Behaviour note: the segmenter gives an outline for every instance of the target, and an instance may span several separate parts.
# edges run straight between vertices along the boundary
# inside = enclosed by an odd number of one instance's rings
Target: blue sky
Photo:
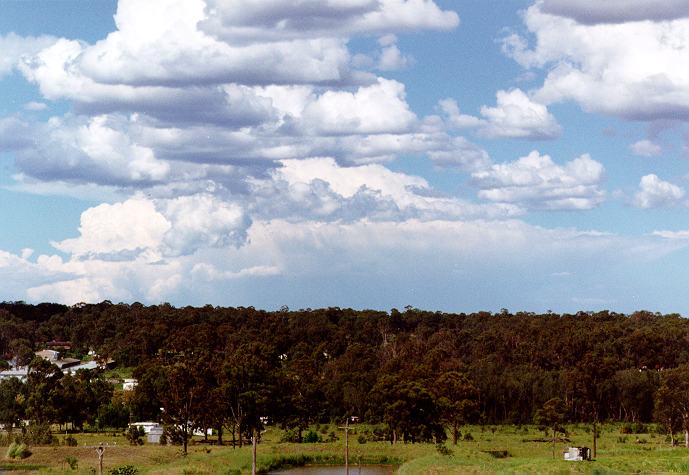
[[[689,243],[687,163],[689,156],[689,0],[508,0],[504,1],[350,0],[287,2],[275,0],[35,1],[0,1],[0,219],[5,223],[0,238],[1,299],[73,303],[105,300],[298,308],[328,306],[387,309],[406,306],[453,311],[497,310],[562,311],[595,310],[689,312],[685,295]]]

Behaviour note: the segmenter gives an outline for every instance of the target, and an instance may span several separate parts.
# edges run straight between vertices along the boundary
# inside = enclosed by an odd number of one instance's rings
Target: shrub
[[[617,439],[618,443],[626,443],[628,439],[629,438],[625,435],[626,436],[619,436]]]
[[[623,434],[631,434],[633,433],[633,429],[631,425],[632,424],[624,424],[620,429],[620,433]]]
[[[436,445],[436,449],[439,454],[445,456],[451,456],[453,455],[453,451],[443,443],[439,443],[437,444]]]
[[[313,443],[322,442],[322,439],[318,433],[310,430],[303,438],[303,442],[306,443]]]
[[[281,437],[280,442],[298,442],[298,430],[295,428],[291,428],[293,429],[289,429],[285,430]]]
[[[338,440],[338,438],[335,432],[336,431],[331,431],[328,435],[327,442],[334,442]]]
[[[51,445],[57,440],[52,435],[50,429],[50,425],[45,423],[33,423],[28,426],[24,439],[28,443],[35,445]]]
[[[138,473],[138,469],[131,465],[123,465],[125,466],[120,466],[112,469],[109,471],[109,475],[137,475]]]
[[[63,440],[63,444],[67,446],[74,447],[76,447],[78,444],[77,439],[74,437],[70,435],[67,435]]]
[[[368,440],[366,436],[367,435],[361,434],[357,436],[357,442],[360,444],[365,444]]]
[[[13,442],[8,448],[6,455],[8,459],[23,459],[28,457],[32,454],[24,443],[19,443]]]
[[[135,426],[130,426],[126,433],[126,437],[131,445],[143,445],[143,439],[142,439],[145,434],[144,428]]]
[[[474,439],[471,433],[469,432],[468,432],[464,435],[463,440],[468,441],[473,441]]]
[[[68,456],[65,458],[65,462],[69,465],[70,469],[75,470],[78,468],[78,460],[76,457],[72,456]]]

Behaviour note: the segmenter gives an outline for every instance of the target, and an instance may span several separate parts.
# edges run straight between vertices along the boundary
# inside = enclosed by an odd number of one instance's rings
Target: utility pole
[[[98,463],[99,461],[98,470],[98,475],[102,475],[103,471],[103,457],[105,449],[101,444],[96,450],[98,457]]]
[[[348,434],[349,428],[348,424],[349,420],[349,415],[346,420],[346,423],[344,427],[340,427],[340,428],[345,430],[345,465],[346,475],[349,475],[349,462],[348,464],[349,457],[349,453]]]
[[[257,429],[253,427],[252,432],[252,475],[256,475],[257,467],[256,458],[257,460]],[[240,440],[241,438],[241,432],[240,434]]]

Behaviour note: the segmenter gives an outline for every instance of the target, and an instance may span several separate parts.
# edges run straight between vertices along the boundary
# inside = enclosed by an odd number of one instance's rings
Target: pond
[[[270,472],[270,475],[345,475],[345,466],[320,466],[312,465],[310,466],[298,467],[290,469]],[[394,466],[386,465],[353,465],[349,467],[349,475],[390,475],[394,474]]]

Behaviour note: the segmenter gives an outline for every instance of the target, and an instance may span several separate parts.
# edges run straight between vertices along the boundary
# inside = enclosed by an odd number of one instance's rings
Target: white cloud
[[[535,39],[532,48],[524,37],[510,35],[504,40],[503,47],[505,52],[527,68],[546,68],[547,76],[542,87],[534,93],[533,99],[545,105],[560,101],[574,100],[587,111],[600,112],[638,120],[648,120],[661,118],[676,119],[689,117],[689,69],[683,66],[689,61],[689,17],[665,22],[644,21],[614,24],[583,25],[564,17],[543,13],[543,3],[538,2],[524,13],[526,26]],[[596,2],[602,8],[610,2]],[[635,8],[624,6],[626,11],[633,12]]]
[[[264,219],[288,218],[296,222],[314,220],[351,222],[362,219],[382,221],[399,221],[413,218],[424,220],[481,217],[491,218],[521,215],[521,209],[513,205],[476,205],[436,193],[423,178],[392,171],[380,165],[373,164],[359,166],[341,167],[331,158],[316,158],[305,160],[282,160],[282,166],[272,172],[271,180],[256,180],[252,192],[253,199],[252,208],[257,216]]]
[[[250,225],[250,221],[241,206],[235,203],[223,201],[208,194],[180,197],[168,200],[159,200],[159,206],[171,224],[170,230],[164,236],[164,250],[167,255],[190,254],[200,248],[209,247],[225,247],[242,245],[246,239],[246,230]]]
[[[689,0],[607,0],[603,1],[591,0],[541,0],[541,9],[546,13],[561,16],[569,17],[580,23],[588,24],[607,23],[619,23],[644,20],[661,21],[689,17]]]
[[[635,202],[636,206],[645,209],[676,205],[681,201],[685,194],[685,190],[677,185],[661,180],[656,174],[650,174],[642,177],[639,186],[639,190],[635,196]]]
[[[472,172],[488,168],[491,164],[491,160],[488,154],[484,149],[462,137],[455,137],[452,141],[452,147],[445,150],[430,151],[428,154],[434,165],[443,168],[455,168],[460,170]]]
[[[380,55],[378,59],[377,69],[384,71],[392,71],[406,68],[413,63],[413,58],[402,54],[396,43],[397,39],[395,35],[387,35],[379,38],[379,44],[381,47]]]
[[[101,258],[109,256],[123,255],[129,257],[148,251],[157,250],[164,236],[171,228],[170,222],[160,213],[156,210],[153,202],[142,198],[133,198],[122,203],[108,204],[102,204],[84,211],[81,216],[79,231],[80,237],[53,243],[54,247],[77,258],[90,257],[96,256]]]
[[[242,208],[238,204],[225,202],[208,195],[200,195],[152,200],[138,196],[119,203],[99,205],[82,212],[79,237],[52,243],[54,247],[78,260],[139,260],[147,262],[156,262],[164,257],[192,254],[199,249],[237,246],[244,243],[250,222]]]
[[[42,111],[48,108],[47,104],[40,102],[34,101],[30,101],[24,105],[24,109],[28,111]]]
[[[0,152],[20,149],[28,146],[31,142],[30,138],[31,134],[30,127],[28,123],[16,117],[0,117]]]
[[[554,139],[561,134],[561,127],[554,116],[550,113],[545,105],[535,102],[519,88],[508,91],[501,90],[496,93],[497,107],[482,106],[481,111],[481,118],[461,113],[458,104],[452,99],[444,99],[439,102],[439,106],[446,116],[450,126],[457,128],[477,128],[479,135],[490,138]]]
[[[364,306],[373,301],[382,308],[401,305],[397,298],[435,308],[455,308],[458,290],[470,285],[472,295],[485,294],[485,300],[472,300],[472,306],[494,305],[496,286],[476,287],[476,275],[484,276],[487,283],[501,278],[500,301],[510,304],[509,295],[524,289],[523,270],[526,266],[543,280],[532,284],[537,288],[551,284],[550,274],[566,267],[574,275],[586,275],[591,261],[608,264],[602,268],[614,268],[617,262],[648,262],[677,248],[681,244],[649,237],[632,239],[606,234],[565,229],[547,229],[512,220],[374,222],[364,220],[350,223],[294,222],[272,220],[254,222],[250,229],[247,244],[238,248],[209,248],[192,255],[168,257],[165,261],[151,262],[136,258],[124,261],[107,261],[95,259],[63,261],[55,256],[40,256],[36,263],[17,262],[32,269],[34,282],[27,294],[29,300],[55,300],[70,304],[82,301],[100,301],[107,298],[152,303],[163,301],[185,304],[252,304],[260,295],[264,306],[282,305],[339,305]],[[49,282],[41,281],[36,276],[48,273],[58,277]],[[594,283],[577,281],[582,289]],[[294,293],[294,285],[302,286],[304,292]]]
[[[477,127],[485,124],[486,122],[474,116],[461,113],[459,106],[455,100],[447,98],[440,101],[438,104],[443,113],[446,115],[450,125],[456,128],[466,128]]]
[[[642,140],[636,142],[630,146],[630,150],[636,155],[647,157],[659,156],[662,152],[662,148],[657,144],[649,140]]]
[[[657,230],[652,233],[653,236],[661,237],[666,239],[677,240],[685,240],[689,239],[689,230],[674,231],[662,230]]]
[[[305,107],[303,114],[303,118],[306,128],[318,132],[328,134],[351,134],[355,133],[364,134],[397,133],[408,131],[416,118],[409,109],[405,99],[405,90],[404,85],[396,81],[379,78],[377,84],[359,88],[356,92],[352,93],[345,91],[327,91]]]
[[[367,35],[429,29],[443,30],[454,28],[459,24],[459,17],[454,11],[442,11],[432,0],[303,0],[299,2],[286,3],[280,0],[252,0],[244,1],[241,8],[237,8],[233,0],[210,0],[208,10],[210,15],[201,25],[202,29],[216,36],[232,41],[240,40],[249,41],[259,38],[267,38],[271,40],[309,36],[336,36]]]
[[[604,194],[599,188],[604,174],[604,166],[585,154],[561,166],[553,162],[550,156],[534,152],[513,162],[492,165],[489,169],[472,173],[473,183],[480,188],[479,197],[493,201],[519,204],[530,208],[553,209],[590,209],[603,202]]]
[[[12,72],[17,66],[22,58],[32,55],[45,48],[56,41],[56,39],[48,36],[32,37],[28,37],[20,36],[14,33],[10,33],[6,35],[0,35],[0,78]]]
[[[561,128],[554,116],[547,110],[546,106],[535,102],[519,89],[508,91],[498,91],[496,95],[497,101],[496,107],[482,106],[481,113],[485,120],[485,125],[479,130],[480,134],[493,138],[551,139],[558,137],[561,133]]]
[[[123,184],[140,182],[149,183],[167,179],[170,172],[170,164],[157,158],[151,148],[134,143],[131,136],[121,129],[118,123],[107,116],[96,116],[88,119],[81,118],[67,119],[54,118],[34,132],[34,145],[23,149],[18,155],[17,164],[21,170],[28,172],[33,176],[51,181],[56,179],[93,182],[103,184]]]

